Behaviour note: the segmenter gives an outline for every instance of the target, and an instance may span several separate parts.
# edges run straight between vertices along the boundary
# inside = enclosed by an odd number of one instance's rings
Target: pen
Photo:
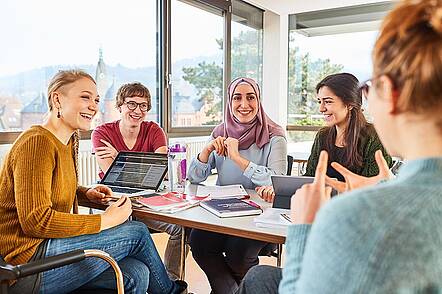
[[[118,207],[119,207],[123,206],[128,198],[126,197],[123,201],[123,202],[118,205]]]
[[[247,200],[249,201],[244,201],[246,202],[250,205],[256,208],[261,209],[260,205],[259,205],[251,200]]]

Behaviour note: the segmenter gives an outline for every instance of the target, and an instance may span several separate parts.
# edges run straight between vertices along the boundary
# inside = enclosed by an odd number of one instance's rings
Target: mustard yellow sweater
[[[100,215],[80,215],[70,213],[76,197],[85,197],[83,187],[78,187],[73,157],[72,140],[66,145],[59,141],[52,133],[40,126],[34,126],[21,134],[12,147],[4,162],[0,175],[0,253],[7,262],[15,265],[27,262],[32,257],[38,246],[44,239],[55,238],[64,238],[99,232],[101,223]]]

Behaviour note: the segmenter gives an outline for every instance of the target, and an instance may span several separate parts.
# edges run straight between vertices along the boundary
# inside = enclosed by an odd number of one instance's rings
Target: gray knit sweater
[[[283,277],[279,289],[280,293],[442,293],[442,231],[440,227],[442,223],[442,157],[407,162],[401,169],[396,179],[368,188],[355,191],[336,197],[321,209],[313,225],[294,225],[289,228],[286,244],[286,256]]]

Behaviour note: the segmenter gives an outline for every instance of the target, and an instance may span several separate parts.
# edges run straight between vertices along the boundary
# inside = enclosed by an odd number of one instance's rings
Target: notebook
[[[160,212],[173,213],[187,209],[198,205],[200,201],[204,199],[204,197],[195,197],[184,194],[174,192],[170,192],[162,195],[154,194],[154,196],[142,197],[136,197],[136,203],[153,210]]]
[[[136,196],[150,194],[156,192],[160,186],[167,172],[168,164],[168,159],[166,154],[153,153],[147,152],[139,152],[121,151],[119,153],[106,173],[100,183],[109,186],[112,190],[114,195],[119,196],[123,195],[132,196]]]
[[[234,198],[230,198],[226,199],[213,199],[200,202],[200,206],[221,218],[228,217],[242,216],[257,215],[262,213],[262,209],[255,204],[250,204],[246,200],[242,200]]]
[[[170,209],[170,208],[183,205],[188,203],[188,201],[176,196],[175,194],[171,193],[166,193],[168,194],[161,195],[157,195],[149,197],[142,197],[138,199],[137,198],[137,202],[153,210],[157,210],[158,211],[166,209]]]

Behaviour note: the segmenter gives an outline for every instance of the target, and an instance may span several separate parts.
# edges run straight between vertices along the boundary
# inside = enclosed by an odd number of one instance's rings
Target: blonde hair
[[[49,83],[47,91],[48,102],[49,110],[53,109],[51,98],[53,93],[63,87],[67,85],[75,82],[80,79],[85,78],[89,79],[95,84],[96,84],[95,80],[87,73],[81,70],[75,69],[70,70],[61,70],[53,77]]]
[[[412,111],[418,113],[422,113],[442,107],[442,0],[406,0],[398,4],[385,18],[373,51],[374,75],[386,75],[393,81],[395,90],[398,94],[398,107],[400,111]]]
[[[47,92],[48,98],[48,104],[50,112],[53,108],[51,97],[54,92],[67,85],[75,82],[80,79],[85,78],[89,79],[96,84],[95,80],[91,76],[85,72],[81,70],[74,69],[72,70],[61,70],[53,77],[49,83]],[[76,175],[77,183],[78,181],[78,163],[79,141],[80,137],[77,129],[72,136],[73,143],[72,144],[72,151]],[[74,206],[74,213],[78,213],[78,203],[75,197]]]

